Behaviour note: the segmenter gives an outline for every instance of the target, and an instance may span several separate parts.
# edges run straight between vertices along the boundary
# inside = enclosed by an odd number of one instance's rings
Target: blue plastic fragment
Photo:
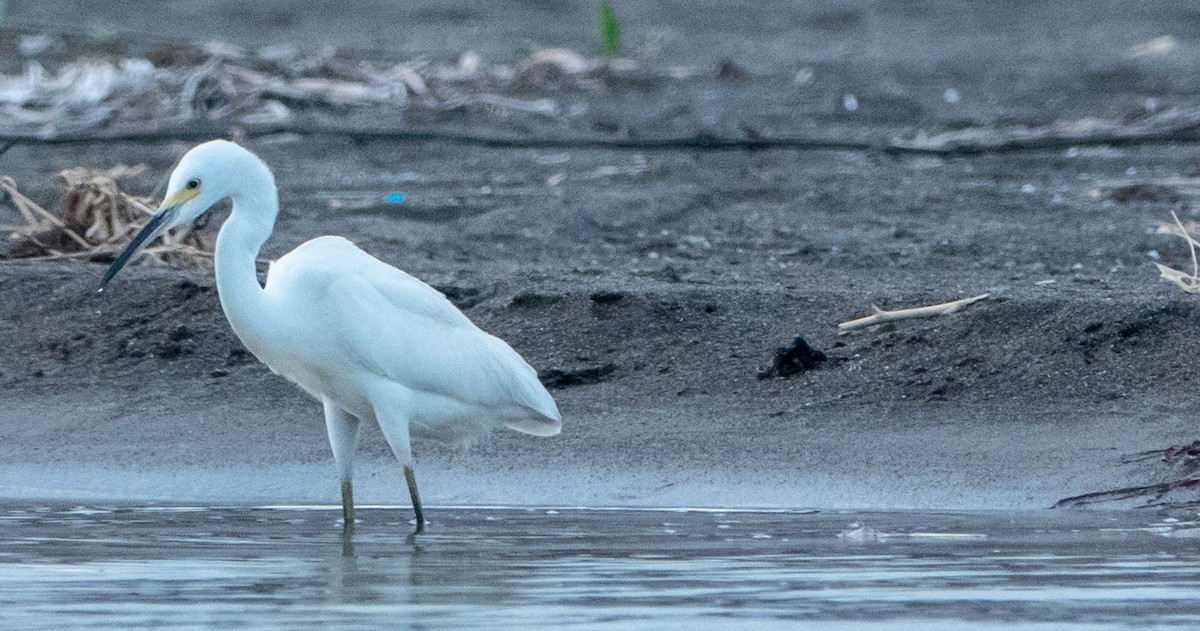
[[[387,203],[400,203],[404,202],[405,198],[405,193],[397,191],[388,194],[385,199]]]

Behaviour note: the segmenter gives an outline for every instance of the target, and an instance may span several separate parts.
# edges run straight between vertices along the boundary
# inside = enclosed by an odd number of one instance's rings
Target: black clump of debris
[[[819,350],[815,349],[801,336],[796,336],[790,346],[777,348],[771,366],[759,370],[757,377],[761,379],[768,379],[776,376],[786,378],[810,370],[817,368],[820,363],[827,360],[826,355]]]
[[[1153,202],[1178,203],[1182,199],[1180,193],[1173,187],[1144,183],[1138,183],[1115,188],[1108,193],[1108,198],[1119,203],[1146,202],[1155,203]]]
[[[539,372],[538,377],[545,387],[549,389],[559,389],[568,387],[600,383],[616,371],[616,365],[610,363],[600,366],[564,370],[556,369],[547,369]]]

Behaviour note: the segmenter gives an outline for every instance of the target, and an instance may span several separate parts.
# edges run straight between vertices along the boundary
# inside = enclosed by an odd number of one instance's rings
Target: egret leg
[[[328,434],[341,481],[344,530],[352,531],[354,526],[354,507],[352,478],[354,453],[357,442],[360,422],[358,418],[345,411],[327,398],[323,402]]]
[[[416,482],[414,470],[414,462],[411,450],[410,437],[407,423],[402,421],[398,422],[393,418],[380,415],[377,409],[377,419],[386,439],[395,455],[403,467],[416,520],[416,533],[423,532],[425,524],[422,507]]]
[[[412,466],[405,466],[404,471],[417,523],[416,532],[423,531],[425,521],[423,517],[423,513],[414,471]]]

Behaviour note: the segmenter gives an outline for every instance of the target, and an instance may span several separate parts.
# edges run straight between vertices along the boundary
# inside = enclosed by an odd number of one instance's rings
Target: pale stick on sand
[[[873,314],[865,317],[845,322],[838,325],[839,334],[888,322],[908,319],[925,318],[951,314],[971,304],[987,298],[991,295],[986,293],[981,295],[933,305],[890,311],[884,310],[872,304]]]

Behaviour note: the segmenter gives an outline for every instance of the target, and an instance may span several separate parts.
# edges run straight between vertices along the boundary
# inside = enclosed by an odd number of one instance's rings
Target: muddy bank
[[[1157,229],[1175,211],[1189,221],[1200,148],[1189,142],[1149,141],[942,156],[901,154],[877,148],[878,142],[911,128],[1005,127],[1019,102],[1031,126],[1067,118],[1123,116],[1113,103],[1189,107],[1196,101],[1181,57],[1131,58],[1127,47],[1187,18],[1167,11],[1131,18],[1138,28],[1106,38],[1028,29],[1038,16],[1003,21],[946,10],[956,26],[926,58],[899,55],[893,65],[862,52],[900,50],[910,35],[883,36],[877,13],[835,3],[743,51],[725,51],[747,74],[718,76],[718,58],[691,58],[686,38],[639,62],[654,82],[527,86],[525,96],[586,104],[582,117],[564,120],[478,109],[415,115],[404,124],[434,137],[362,137],[349,133],[254,133],[245,142],[276,169],[284,212],[263,256],[276,257],[314,235],[339,234],[438,287],[484,328],[508,340],[540,370],[564,412],[564,434],[549,441],[505,434],[464,454],[418,443],[423,491],[431,504],[467,503],[1014,508],[1047,507],[1064,498],[1117,488],[1141,491],[1097,498],[1102,506],[1196,502],[1186,449],[1170,458],[1137,455],[1195,441],[1194,409],[1200,304],[1158,277],[1151,261],[1190,266],[1184,242]],[[97,263],[5,261],[0,263],[0,492],[7,496],[215,502],[331,501],[337,492],[318,406],[256,362],[234,338],[221,314],[210,272],[145,266],[128,269],[102,297],[92,291],[104,267]],[[129,186],[147,195],[192,138],[21,143],[0,156],[0,168],[41,204],[54,206],[56,171],[75,166],[149,165]],[[603,138],[746,137],[748,121],[760,139],[807,129],[847,141],[841,148],[578,142]],[[883,308],[919,306],[983,293],[992,297],[948,317],[900,322],[838,337],[835,325]],[[362,502],[403,501],[403,486],[376,431],[363,445]],[[759,375],[799,335],[827,359],[786,378]],[[995,27],[1029,53],[1017,69],[992,67],[987,46],[965,46]],[[877,44],[822,59],[796,32]],[[548,144],[447,142],[436,136],[453,130],[554,141]],[[1075,52],[1073,65],[1053,66],[1040,55],[1061,46]],[[944,98],[947,74],[964,100],[957,110]],[[666,69],[685,61],[703,72],[673,78]],[[857,113],[846,110],[843,95],[860,83]],[[1194,34],[1180,26],[1170,31],[1185,48]],[[797,88],[796,74],[813,68],[810,87]],[[4,204],[0,222],[17,216]],[[397,190],[405,203],[384,203]],[[1030,81],[1014,89],[1016,71]]]

